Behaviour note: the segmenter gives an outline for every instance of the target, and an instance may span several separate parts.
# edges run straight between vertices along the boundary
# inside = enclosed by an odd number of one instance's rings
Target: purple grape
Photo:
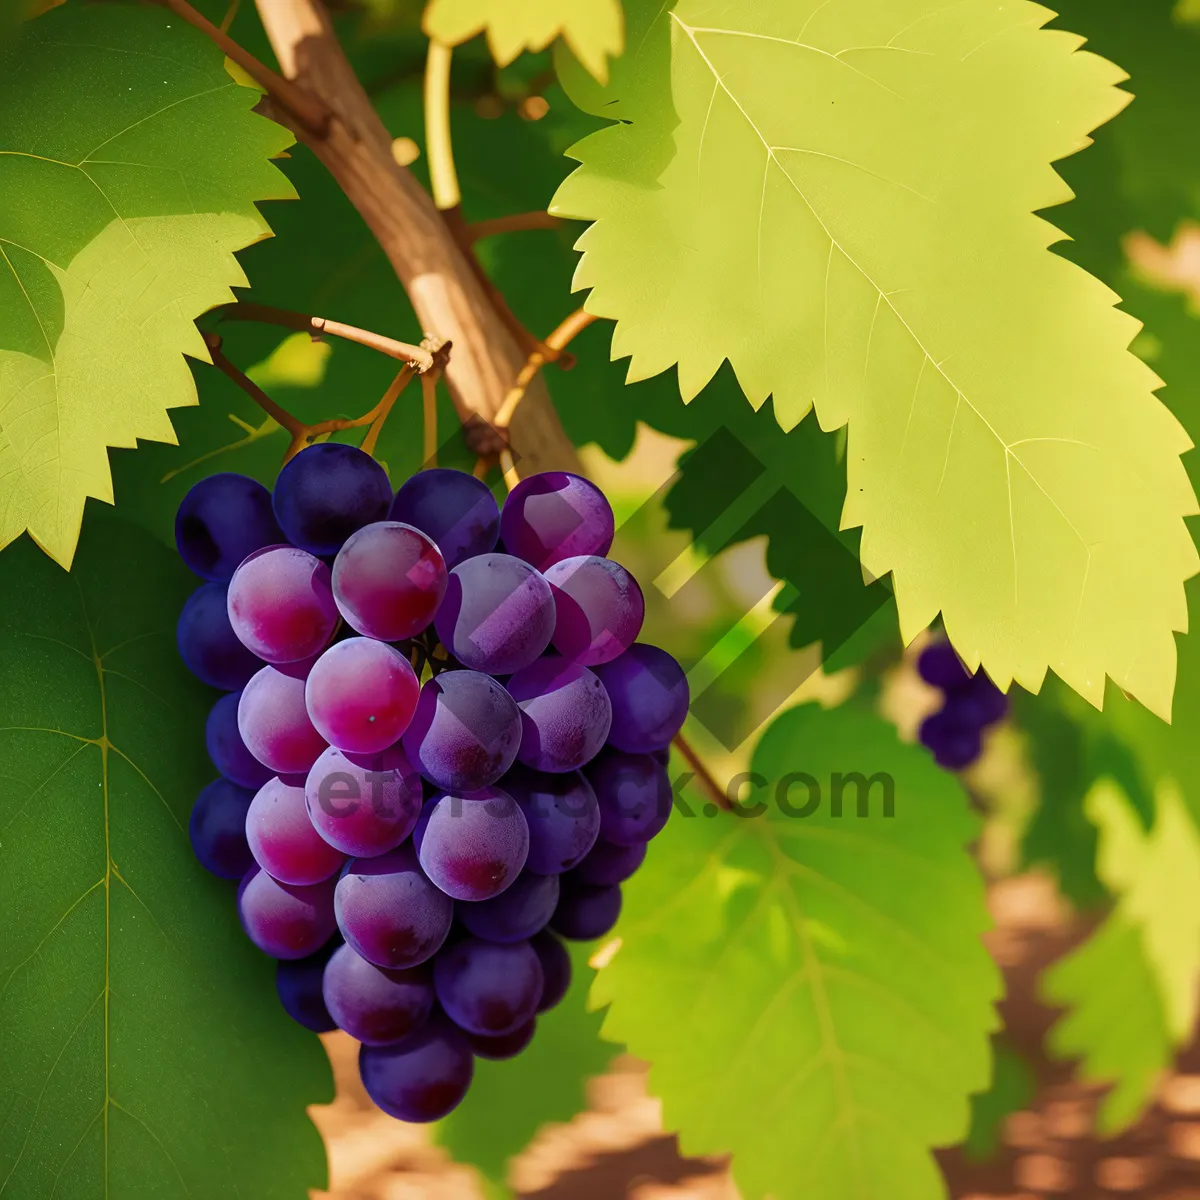
[[[180,556],[188,567],[203,579],[227,582],[244,559],[255,550],[285,540],[273,513],[271,495],[263,485],[245,475],[233,473],[219,473],[201,480],[190,489],[181,502],[175,521],[175,538]]]
[[[308,447],[295,456],[281,471],[276,483],[273,503],[276,517],[288,540],[312,554],[327,557],[335,555],[350,536],[365,525],[385,518],[392,499],[391,487],[384,469],[368,455],[356,447],[329,442]]]
[[[277,959],[292,960],[304,958],[315,953],[332,937],[336,930],[334,910],[334,883],[332,879],[310,886],[298,886],[280,883],[255,864],[244,877],[238,890],[238,911],[244,930],[255,945],[266,954]]]
[[[404,735],[404,747],[427,780],[448,791],[472,792],[493,784],[513,765],[522,737],[521,715],[515,701],[501,684],[487,674],[468,670],[446,671],[423,684],[413,719]]]
[[[450,572],[446,594],[435,618],[435,629],[443,645],[463,666],[495,675],[509,674],[533,662],[548,647],[555,625],[555,608],[550,586],[539,572],[521,560],[506,554],[491,553],[467,559]]]
[[[610,662],[597,666],[594,671],[605,687],[612,706],[612,723],[608,738],[613,747],[631,753],[646,753],[666,749],[683,725],[689,706],[689,689],[685,673],[672,656],[657,647],[643,643],[635,643],[624,654]]]
[[[526,863],[530,835],[523,813],[508,794],[494,787],[475,792],[469,798],[445,793],[430,801],[413,835],[422,868],[438,889],[457,900],[482,901],[500,894],[515,881]]]
[[[615,660],[635,642],[644,620],[644,597],[635,579],[624,567],[609,559],[596,556],[580,556],[561,560],[546,569],[545,576],[555,600],[556,623],[551,645],[565,657],[587,667]]]
[[[350,536],[336,556],[332,573],[333,592],[339,612],[359,634],[386,641],[400,641],[416,635],[429,625],[446,591],[448,575],[440,550],[428,536],[411,526],[394,521],[381,521],[366,526]]]
[[[670,761],[670,746],[657,750],[653,750],[649,752],[655,760],[665,767],[669,767]],[[610,732],[610,745],[611,743],[611,730]]]
[[[644,843],[635,843],[631,845],[618,845],[600,840],[579,865],[570,872],[570,879],[574,882],[597,886],[607,886],[622,883],[633,875],[641,866],[646,856],[648,846]]]
[[[224,776],[244,787],[257,790],[272,777],[272,772],[255,758],[247,748],[238,729],[237,717],[240,693],[223,695],[213,706],[206,721],[206,747],[213,765]]]
[[[339,619],[331,588],[329,567],[309,553],[291,546],[277,545],[255,551],[236,570],[228,589],[228,617],[239,640],[262,660],[275,664],[296,662],[313,656],[328,644],[337,627]]]
[[[435,542],[443,554],[447,567],[451,569],[467,558],[492,551],[496,545],[499,528],[499,510],[495,499],[486,484],[472,475],[454,469],[434,468],[418,472],[403,484],[397,493],[389,514],[391,520],[404,522],[422,531]]]
[[[537,1009],[539,1013],[550,1010],[562,1001],[570,986],[572,974],[571,956],[561,940],[545,929],[533,937],[530,941],[542,967],[544,981],[542,994]]]
[[[1008,708],[1008,698],[981,669],[963,688],[947,695],[943,709],[955,712],[963,722],[977,725],[981,728],[985,728],[999,721],[1006,715]]]
[[[566,939],[590,942],[607,934],[615,925],[621,909],[622,897],[619,885],[595,886],[583,884],[573,884],[569,882],[562,889],[558,906],[549,927]]]
[[[373,857],[394,849],[408,838],[420,815],[423,797],[420,778],[399,744],[374,755],[348,755],[332,746],[325,750],[308,773],[305,789],[308,816],[319,835],[334,848],[354,857]]]
[[[509,493],[500,516],[500,535],[508,552],[543,570],[564,559],[584,555],[606,555],[614,538],[615,524],[612,509],[600,489],[579,475],[563,472],[546,472],[526,477]]]
[[[305,684],[306,703],[312,722],[329,743],[350,754],[376,754],[393,745],[407,729],[417,704],[419,685],[409,661],[393,647],[370,638],[356,637],[333,644],[314,665]]]
[[[324,840],[313,826],[308,816],[302,777],[290,776],[285,779],[274,777],[258,791],[251,803],[246,820],[247,840],[255,860],[262,869],[281,882],[296,885],[316,884],[336,874],[345,862],[345,855]]]
[[[302,959],[278,962],[276,969],[276,989],[285,1011],[298,1023],[311,1031],[319,1034],[333,1031],[337,1026],[326,1005],[323,994],[323,978],[326,965],[340,941],[336,937],[314,954]]]
[[[522,767],[510,772],[501,782],[521,808],[529,827],[529,850],[525,868],[542,875],[555,875],[575,867],[593,847],[599,834],[600,824],[600,809],[592,787],[581,771],[549,775]]]
[[[353,859],[347,864],[337,884],[335,901],[338,925],[348,944],[360,955],[376,965],[391,969],[408,969],[428,960],[438,951],[450,931],[454,909],[453,901],[431,882],[422,871],[413,847],[407,843],[382,856]]]
[[[434,963],[434,985],[439,1003],[453,1022],[466,1032],[487,1036],[502,1036],[513,1032],[534,1017],[542,994],[544,979],[538,955],[527,940],[504,945],[467,937],[439,954]]]
[[[205,684],[226,691],[235,691],[243,687],[264,663],[239,640],[232,627],[227,610],[227,584],[212,582],[200,586],[187,600],[181,612],[177,626],[177,641],[178,651],[186,667]]]
[[[662,830],[670,815],[672,804],[671,785],[665,768],[648,754],[635,755],[609,749],[591,765],[586,774],[596,794],[601,814],[600,839],[617,845],[628,846],[648,842]]]
[[[511,943],[529,939],[544,928],[555,911],[559,894],[559,875],[538,875],[524,870],[516,881],[501,894],[491,899],[474,903],[459,903],[455,914],[467,930],[477,938],[496,943]]]
[[[951,710],[944,709],[926,718],[920,726],[919,739],[933,754],[936,762],[945,769],[956,771],[965,769],[979,757],[982,747],[982,733],[979,725],[970,719],[964,721]]]
[[[918,659],[917,668],[920,675],[927,683],[944,691],[950,692],[965,687],[971,678],[950,643],[946,641],[936,641],[925,647]]]
[[[240,879],[255,863],[246,839],[246,818],[254,793],[224,777],[207,785],[200,793],[193,807],[189,821],[189,836],[195,855],[203,867],[215,876],[228,879]]]
[[[384,1045],[397,1042],[416,1032],[429,1017],[434,1005],[434,993],[429,969],[423,966],[406,970],[390,970],[378,967],[359,955],[348,945],[343,945],[333,955],[324,971],[323,991],[324,1001],[337,1026],[357,1040],[368,1045]]]
[[[465,1035],[443,1016],[437,1014],[412,1036],[401,1042],[382,1047],[362,1046],[359,1058],[359,1071],[365,1089],[372,1100],[381,1110],[400,1120],[411,1123],[426,1123],[442,1119],[459,1104],[469,1089],[474,1070],[474,1061]]]
[[[590,762],[604,745],[611,725],[611,707],[607,693],[597,676],[587,668],[554,655],[549,655],[512,675],[506,686],[521,711],[522,733],[518,757],[522,763],[537,770],[552,773],[571,772]]]
[[[498,1036],[486,1036],[468,1033],[466,1035],[469,1046],[476,1057],[497,1061],[510,1059],[520,1054],[531,1042],[536,1030],[536,1019],[532,1018],[510,1034]]]
[[[255,758],[276,773],[286,775],[305,774],[327,746],[310,719],[305,704],[305,683],[268,666],[262,668],[245,687],[240,696],[238,708],[238,729],[245,746]]]

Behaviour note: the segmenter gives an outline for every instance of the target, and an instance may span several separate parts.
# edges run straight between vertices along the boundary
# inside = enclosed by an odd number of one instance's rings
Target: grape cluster
[[[631,574],[607,556],[614,534],[613,512],[599,488],[571,473],[545,473],[522,480],[500,509],[485,483],[463,472],[436,468],[418,473],[393,495],[383,468],[359,449],[329,442],[303,450],[281,472],[274,493],[238,474],[214,474],[190,490],[177,513],[176,541],[184,562],[207,581],[187,600],[178,625],[179,654],[199,679],[225,692],[207,718],[207,747],[220,778],[203,790],[190,817],[194,853],[209,872],[237,881],[241,924],[254,944],[277,961],[278,995],[291,1017],[318,1033],[341,1027],[361,1042],[360,1069],[365,1088],[382,1110],[407,1121],[435,1121],[457,1106],[470,1085],[475,1057],[509,1059],[530,1043],[538,1014],[558,1003],[568,987],[572,966],[562,939],[594,940],[612,929],[621,907],[621,884],[637,870],[672,809],[666,753],[688,710],[688,688],[682,669],[665,651],[637,641],[644,615],[643,596]]]
[[[964,770],[980,756],[984,730],[1006,716],[1008,699],[982,671],[970,676],[948,641],[937,641],[926,647],[918,658],[918,672],[924,680],[944,693],[943,707],[921,722],[919,740],[932,751],[938,764],[949,770]]]

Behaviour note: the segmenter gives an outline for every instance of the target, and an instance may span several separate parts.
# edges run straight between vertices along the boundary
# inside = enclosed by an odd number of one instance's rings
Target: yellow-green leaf
[[[1106,674],[1160,715],[1169,716],[1175,671],[1174,632],[1187,628],[1183,581],[1197,571],[1198,557],[1182,518],[1198,507],[1179,457],[1191,441],[1153,393],[1161,381],[1126,349],[1139,328],[1104,285],[1048,249],[1061,235],[1035,212],[1071,198],[1051,163],[1088,145],[1090,131],[1124,107],[1123,73],[1064,31],[1044,30],[1049,10],[1027,2],[916,0],[752,0],[717,10],[705,0],[633,0],[626,8],[634,54],[619,61],[609,89],[572,88],[590,108],[622,119],[571,150],[583,165],[560,187],[551,211],[595,222],[581,237],[576,287],[589,288],[588,311],[617,320],[612,354],[631,357],[631,380],[677,366],[683,399],[693,398],[727,357],[755,407],[772,395],[780,424],[789,429],[814,406],[823,429],[848,426],[848,490],[841,525],[862,527],[862,564],[875,577],[892,572],[903,635],[909,641],[939,614],[968,666],[1037,691],[1048,667],[1099,706]]]

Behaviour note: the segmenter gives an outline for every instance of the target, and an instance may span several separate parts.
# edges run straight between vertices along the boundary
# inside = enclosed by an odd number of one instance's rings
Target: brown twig
[[[376,409],[368,431],[360,447],[366,453],[374,455],[378,440],[384,425],[398,397],[414,376],[414,369],[410,366],[405,366],[397,374]]]
[[[681,732],[674,737],[674,744],[720,809],[731,811],[732,806],[729,798],[719,785],[704,761]]]
[[[557,228],[563,224],[563,220],[541,210],[516,214],[475,222],[468,226],[469,237],[472,244],[486,238],[504,233]]]
[[[185,0],[160,0],[163,4],[182,19],[208,36],[226,55],[243,70],[314,136],[323,137],[327,131],[332,117],[332,111],[321,99],[294,82],[285,78],[261,62],[237,43],[221,28],[212,23]]]
[[[295,438],[303,433],[305,426],[273,400],[226,357],[221,348],[222,341],[218,334],[204,333],[203,337],[210,354],[212,363],[253,399],[262,409]]]
[[[531,383],[548,359],[538,350],[529,356],[497,412],[492,424],[499,430],[507,429],[519,404],[524,397]],[[580,308],[565,319],[546,339],[546,347],[559,354],[580,332],[596,320],[595,316]]]
[[[423,423],[424,436],[423,441],[424,469],[437,467],[437,412],[436,377],[434,373],[428,373],[422,377]]]

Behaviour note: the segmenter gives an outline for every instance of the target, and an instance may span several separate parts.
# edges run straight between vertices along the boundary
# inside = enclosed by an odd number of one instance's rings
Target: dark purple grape
[[[951,711],[942,710],[926,718],[920,726],[919,735],[920,741],[933,752],[935,760],[943,768],[956,771],[964,769],[978,758],[982,747],[982,733],[978,724],[960,719]]]
[[[544,577],[527,563],[509,555],[492,553],[466,559],[450,572],[446,594],[435,618],[436,633],[444,646],[465,667],[495,675],[509,674],[533,662],[547,648],[554,630],[555,610],[551,589]]]
[[[443,468],[422,470],[406,481],[397,493],[389,514],[391,520],[404,522],[424,532],[435,542],[443,554],[447,567],[451,569],[467,558],[492,551],[496,545],[499,528],[499,509],[491,491],[484,482],[465,472]]]
[[[418,634],[430,624],[446,591],[448,572],[440,551],[433,541],[420,530],[397,521],[379,521],[366,526],[350,536],[337,554],[332,571],[333,594],[342,617],[361,635],[386,641],[400,641]]]
[[[575,882],[598,886],[607,886],[622,883],[633,875],[641,866],[646,856],[648,846],[644,843],[635,843],[631,845],[619,845],[599,840],[591,851],[570,874],[570,879]]]
[[[276,773],[286,775],[305,774],[328,745],[311,722],[305,703],[305,682],[268,666],[262,668],[249,682],[241,693],[238,709],[238,728],[243,741],[253,756]]]
[[[936,641],[925,647],[918,658],[917,667],[919,674],[927,683],[944,691],[950,692],[966,686],[971,678],[950,643],[946,641]]]
[[[205,684],[227,691],[235,691],[243,687],[264,663],[238,639],[230,622],[227,609],[227,584],[212,582],[200,586],[187,600],[181,612],[177,626],[177,644],[179,653],[186,667]]]
[[[309,771],[304,789],[308,816],[320,837],[342,852],[357,857],[371,857],[388,852],[407,840],[420,815],[423,797],[420,778],[399,743],[375,755],[348,755],[332,746],[325,750]]]
[[[442,1119],[459,1104],[468,1091],[474,1073],[474,1060],[465,1035],[443,1016],[435,1015],[415,1034],[401,1042],[379,1047],[362,1045],[359,1058],[360,1075],[367,1094],[380,1109],[399,1120],[411,1123],[426,1123]]]
[[[521,711],[522,733],[517,758],[531,768],[550,773],[573,772],[592,760],[604,745],[611,726],[611,706],[607,692],[596,675],[587,668],[554,655],[548,655],[512,675],[506,686]]]
[[[667,748],[684,723],[689,703],[689,689],[685,673],[673,657],[657,647],[643,643],[635,643],[626,653],[610,662],[597,666],[594,671],[603,684],[611,702],[613,717],[608,739],[615,748],[631,753],[647,753]]]
[[[467,670],[444,671],[423,685],[412,721],[404,735],[404,747],[425,778],[447,791],[472,792],[493,784],[513,765],[522,737],[521,715],[515,701],[500,683],[484,673]]]
[[[670,748],[666,747],[662,749],[650,751],[651,756],[658,762],[665,767],[669,767],[670,761]]]
[[[312,885],[328,879],[339,871],[347,857],[323,839],[313,826],[306,809],[303,777],[290,776],[285,779],[274,777],[258,791],[251,803],[246,819],[246,835],[251,852],[259,866],[278,881],[295,885]]]
[[[533,937],[530,943],[538,957],[543,971],[543,992],[537,1008],[538,1013],[550,1010],[562,1001],[570,986],[572,975],[572,967],[570,955],[560,939],[548,931],[542,931]]]
[[[510,887],[494,898],[476,903],[462,902],[456,908],[456,916],[470,933],[477,938],[496,943],[510,943],[527,940],[546,926],[556,908],[559,894],[559,875],[537,875],[525,870]]]
[[[378,967],[359,955],[348,945],[343,945],[333,955],[324,971],[323,992],[325,1003],[337,1026],[357,1040],[368,1045],[383,1045],[397,1042],[415,1033],[426,1021],[433,1009],[434,994],[430,972],[425,966],[404,970],[390,970]]]
[[[341,940],[335,938],[314,954],[300,960],[280,961],[276,968],[276,988],[285,1011],[298,1023],[311,1031],[319,1034],[333,1031],[337,1026],[326,1005],[323,994],[323,977],[326,965]]]
[[[590,941],[608,934],[615,925],[621,909],[622,897],[619,885],[599,886],[572,884],[568,881],[562,888],[558,907],[550,923],[550,929],[569,940]]]
[[[510,492],[501,511],[500,534],[508,553],[523,559],[541,571],[563,559],[583,555],[606,555],[614,538],[615,524],[612,509],[600,489],[580,476],[565,472],[546,472],[526,477]]]
[[[565,657],[587,667],[614,660],[634,644],[644,621],[644,599],[641,589],[632,575],[617,562],[598,556],[579,556],[562,560],[545,569],[545,576],[555,600],[556,623],[551,645]]]
[[[308,447],[295,456],[280,472],[274,491],[274,514],[289,541],[312,554],[327,557],[335,555],[350,536],[365,525],[385,518],[392,499],[391,487],[385,471],[371,456],[352,446],[330,442]]]
[[[466,1032],[487,1036],[502,1036],[513,1032],[534,1017],[542,994],[544,981],[539,957],[527,940],[504,945],[467,937],[439,954],[433,966],[434,985],[439,1003],[453,1022]]]
[[[966,724],[974,724],[983,729],[1003,719],[1008,710],[1008,698],[981,669],[963,688],[947,695],[944,709],[951,710]]]
[[[241,786],[257,790],[272,777],[272,771],[255,758],[246,746],[238,729],[237,717],[240,693],[232,693],[223,696],[213,705],[206,722],[206,746],[210,759],[219,773]]]
[[[661,831],[670,816],[672,801],[670,780],[664,767],[648,754],[635,755],[607,749],[585,772],[596,794],[601,814],[600,839],[617,845],[628,846],[648,842]]]
[[[498,1036],[486,1036],[466,1033],[467,1040],[475,1057],[498,1061],[511,1059],[526,1049],[533,1039],[536,1029],[536,1018],[531,1018],[528,1022],[510,1034]]]
[[[255,864],[241,881],[238,893],[238,911],[244,930],[257,947],[271,957],[289,960],[304,958],[315,953],[332,937],[336,930],[334,910],[334,883],[332,879],[310,886],[297,886],[280,883]]]
[[[513,883],[525,865],[529,843],[528,826],[520,809],[507,793],[492,787],[465,797],[445,793],[430,800],[413,836],[422,868],[439,889],[456,900],[481,901],[498,895]]]
[[[594,846],[600,830],[600,809],[593,790],[581,771],[551,775],[520,767],[509,772],[502,781],[503,786],[520,806],[529,827],[529,850],[526,862],[526,869],[542,875],[559,874],[577,865]]]
[[[335,896],[337,923],[348,944],[360,955],[376,965],[392,969],[406,969],[427,961],[438,951],[450,930],[454,908],[452,900],[430,882],[419,865],[412,846],[406,843],[385,855],[354,859],[347,864],[337,884]]]
[[[248,476],[234,473],[219,473],[201,480],[190,489],[181,502],[175,521],[175,538],[180,556],[189,568],[204,579],[227,582],[244,559],[255,550],[285,540],[273,513],[271,495],[264,486]]]
[[[212,874],[225,879],[241,879],[255,863],[246,839],[246,817],[255,792],[222,777],[207,785],[200,793],[193,807],[189,822],[189,835],[194,852],[201,865]]]

